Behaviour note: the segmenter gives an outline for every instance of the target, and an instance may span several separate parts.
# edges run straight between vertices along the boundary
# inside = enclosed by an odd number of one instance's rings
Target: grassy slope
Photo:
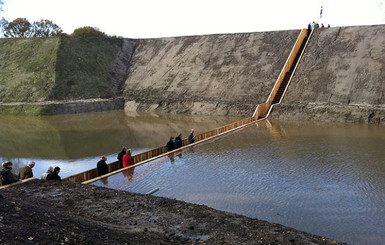
[[[55,82],[55,71],[57,51],[60,42],[60,38],[33,38],[29,39],[0,39],[0,102],[20,102],[43,101],[50,95]]]
[[[27,39],[0,39],[0,102],[37,102],[51,100],[83,99],[94,98],[109,98],[121,92],[116,90],[111,84],[113,72],[113,63],[117,54],[121,47],[122,43],[122,39],[103,38],[31,38]]]
[[[119,91],[115,91],[111,85],[112,69],[113,62],[122,44],[122,39],[102,38],[62,38],[62,40],[58,54],[56,70],[56,83],[50,98],[55,100],[72,99],[105,98],[113,97]]]

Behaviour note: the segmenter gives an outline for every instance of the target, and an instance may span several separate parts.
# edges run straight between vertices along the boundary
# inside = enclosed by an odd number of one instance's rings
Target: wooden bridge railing
[[[209,138],[211,138],[225,133],[240,127],[247,125],[256,121],[256,119],[251,117],[223,126],[214,129],[200,134],[195,135],[195,141],[194,145],[197,143]],[[133,156],[134,160],[136,166],[145,161],[149,159],[155,159],[162,156],[167,153],[167,146],[162,146]],[[98,177],[97,167],[65,178],[62,179],[68,181],[82,183]],[[119,169],[119,163],[120,162],[116,161],[108,164],[109,172],[113,172]],[[183,146],[187,146],[187,138],[182,140]]]
[[[301,46],[308,34],[308,33],[307,29],[302,29],[293,47],[279,76],[277,79],[275,84],[268,98],[265,103],[258,105],[255,112],[254,113],[253,117],[257,119],[265,117],[268,113],[272,104],[272,102],[284,78],[286,73],[292,68],[294,64],[295,58],[300,50]]]
[[[34,177],[30,177],[32,178],[25,179],[21,181],[6,185],[2,185],[1,184],[0,189],[3,189],[17,185],[33,180],[38,179]]]

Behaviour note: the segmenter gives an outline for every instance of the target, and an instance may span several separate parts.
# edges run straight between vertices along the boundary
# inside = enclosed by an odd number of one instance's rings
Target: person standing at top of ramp
[[[107,163],[106,162],[107,158],[106,156],[102,156],[101,160],[97,163],[98,176],[101,176],[107,174],[109,172]]]
[[[124,168],[134,164],[134,160],[131,155],[131,149],[128,149],[126,154],[123,157],[123,166]]]
[[[21,179],[25,179],[33,177],[33,173],[32,168],[35,166],[35,162],[34,161],[30,161],[29,163],[21,168],[19,172],[19,178]]]
[[[123,157],[127,152],[127,147],[124,146],[122,149],[122,151],[118,154],[117,158],[119,162],[119,167],[122,168],[123,168]]]
[[[188,144],[191,144],[195,142],[194,129],[191,129],[191,132],[189,136],[188,137]]]

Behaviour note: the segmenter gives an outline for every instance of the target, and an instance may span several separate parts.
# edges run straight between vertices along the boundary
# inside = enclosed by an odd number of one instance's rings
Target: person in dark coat
[[[171,151],[175,149],[174,137],[170,137],[170,139],[167,144],[167,151]]]
[[[182,134],[179,134],[175,139],[175,149],[177,149],[183,146],[182,138]]]
[[[126,154],[123,157],[123,167],[127,167],[134,164],[134,160],[132,156],[131,155],[131,149],[128,149]]]
[[[105,174],[109,173],[108,168],[108,166],[106,162],[107,158],[106,156],[103,156],[100,161],[99,160],[97,164],[98,176],[106,175]]]
[[[13,166],[12,162],[7,161],[2,164],[3,167],[2,168],[0,171],[1,177],[1,183],[2,185],[6,185],[21,181],[21,180],[18,179],[14,177],[11,171]]]
[[[188,137],[188,144],[191,144],[195,142],[194,129],[192,129],[190,135]]]
[[[21,168],[20,167],[19,174],[19,178],[21,179],[25,179],[33,177],[33,173],[32,169],[35,165],[35,162],[34,161],[30,161],[29,163]]]
[[[123,157],[126,153],[127,151],[127,147],[123,147],[121,152],[118,154],[117,158],[119,162],[119,167],[122,168],[123,168]]]
[[[59,167],[55,167],[53,172],[47,175],[46,181],[47,180],[61,180],[61,177],[58,175],[60,171],[60,168]]]

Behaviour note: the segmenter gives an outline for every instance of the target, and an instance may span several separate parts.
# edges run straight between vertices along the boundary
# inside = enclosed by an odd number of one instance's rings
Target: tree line
[[[90,37],[108,37],[108,35],[101,31],[97,28],[88,26],[82,27],[75,29],[72,34],[68,34],[64,33],[62,29],[57,25],[50,20],[44,19],[31,23],[25,18],[17,18],[12,21],[8,21],[3,18],[0,21],[0,37],[13,38],[21,38],[42,37],[65,36]],[[0,1],[0,14],[1,12],[1,0]]]

